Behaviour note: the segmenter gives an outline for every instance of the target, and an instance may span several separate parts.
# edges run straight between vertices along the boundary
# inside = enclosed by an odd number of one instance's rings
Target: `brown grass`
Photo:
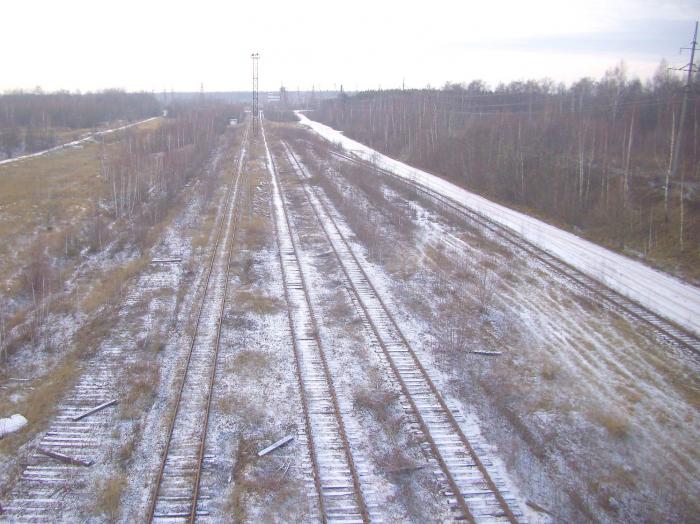
[[[284,305],[282,301],[278,298],[270,296],[259,290],[238,290],[235,295],[234,301],[237,306],[241,308],[255,313],[258,315],[266,315],[275,313],[283,309]]]
[[[287,476],[283,477],[280,471],[270,461],[259,461],[256,452],[266,441],[261,439],[239,436],[232,481],[233,487],[225,505],[225,513],[230,516],[232,522],[245,522],[249,521],[247,506],[249,498],[259,503],[262,498],[265,515],[263,521],[283,522],[291,504],[295,513],[300,511],[304,512],[304,508],[299,508],[298,503],[303,500],[304,493],[296,481]]]
[[[50,373],[45,376],[42,380],[32,384],[33,389],[29,389],[23,399],[15,404],[10,403],[9,398],[4,397],[0,403],[0,409],[4,412],[14,412],[26,414],[29,421],[29,426],[22,431],[0,440],[0,453],[9,454],[20,445],[28,440],[34,435],[42,431],[48,418],[53,414],[56,400],[61,397],[66,389],[73,384],[79,373],[79,366],[75,365],[74,358],[76,354],[72,354],[53,367]]]
[[[124,472],[110,476],[99,484],[94,508],[93,509],[94,514],[99,516],[103,515],[107,517],[108,521],[112,522],[116,521],[119,513],[120,502],[122,493],[127,484],[127,478]]]
[[[234,372],[247,374],[252,371],[269,367],[270,363],[269,358],[265,353],[253,350],[241,350],[235,357],[231,365]]]
[[[123,266],[117,267],[103,274],[99,281],[92,287],[90,291],[82,300],[81,305],[84,312],[89,313],[93,312],[105,305],[116,302],[122,298],[125,287],[128,280],[142,272],[150,264],[150,257],[146,256],[142,256],[129,262]]]
[[[31,383],[31,387],[27,387],[26,394],[16,403],[11,403],[8,395],[0,399],[0,411],[6,413],[16,413],[25,414],[30,424],[21,431],[0,440],[0,456],[18,456],[20,450],[23,445],[45,430],[50,419],[55,413],[57,399],[62,398],[67,390],[73,386],[81,371],[80,366],[76,364],[89,352],[89,347],[74,343],[74,347],[55,365],[51,369],[51,371],[39,379]],[[0,482],[0,494],[4,494],[14,483],[23,468],[21,461],[17,460],[16,465]]]
[[[155,398],[159,382],[159,371],[155,362],[149,359],[143,358],[131,363],[122,371],[120,389],[122,391],[120,403],[120,414],[122,419],[130,419],[134,420],[139,419],[141,414],[149,409]]]
[[[267,218],[259,215],[254,215],[244,221],[245,232],[245,242],[248,248],[254,251],[260,250],[265,247],[272,238],[269,229],[269,224]]]
[[[630,424],[627,416],[621,411],[611,407],[591,406],[588,410],[587,415],[588,419],[593,423],[605,429],[612,436],[618,439],[624,438],[628,436],[630,429]]]
[[[554,363],[549,359],[547,358],[542,361],[541,375],[545,380],[552,381],[556,379],[559,371],[559,366]]]
[[[230,496],[226,504],[226,513],[232,516],[234,522],[245,522],[246,518],[245,497],[245,487],[243,481],[246,470],[253,459],[254,453],[254,448],[248,440],[242,437],[239,437],[233,473],[233,478],[234,486]]]
[[[203,248],[208,245],[211,232],[215,224],[215,220],[217,215],[215,207],[210,207],[206,213],[204,221],[196,234],[192,236],[191,244],[194,250]]]

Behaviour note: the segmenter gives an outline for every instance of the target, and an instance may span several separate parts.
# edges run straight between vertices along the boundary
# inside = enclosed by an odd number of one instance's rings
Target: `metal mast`
[[[258,67],[259,53],[251,53],[251,57],[253,61],[253,83],[252,106],[252,116],[253,120],[252,122],[254,136],[258,134],[259,103],[258,76]]]
[[[690,63],[678,70],[687,71],[687,80],[685,85],[679,124],[677,134],[670,175],[671,180],[675,177],[678,166],[681,149],[683,129],[684,128],[687,109],[688,96],[692,89],[693,74],[697,69],[694,64],[695,52],[697,49],[697,44],[698,22],[696,22],[695,27],[693,40],[690,47],[685,49],[690,49]]]

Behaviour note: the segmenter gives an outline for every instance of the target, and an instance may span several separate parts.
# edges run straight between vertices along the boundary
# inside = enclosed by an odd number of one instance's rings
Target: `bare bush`
[[[495,284],[496,280],[491,270],[481,267],[477,273],[475,280],[474,295],[479,311],[483,314],[487,314],[494,300],[496,292],[496,288]]]

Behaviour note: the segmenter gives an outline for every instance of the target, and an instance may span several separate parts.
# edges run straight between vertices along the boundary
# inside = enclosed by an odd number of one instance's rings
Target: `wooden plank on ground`
[[[115,399],[99,405],[91,409],[86,412],[72,418],[71,420],[75,422],[80,420],[113,405],[117,404],[117,400]]]
[[[285,445],[295,438],[291,434],[279,440],[273,444],[266,448],[258,452],[258,456],[261,457]]]
[[[68,464],[77,465],[85,467],[88,467],[94,464],[94,461],[85,461],[59,453],[54,452],[43,448],[37,448],[37,451],[41,454],[58,460]]]

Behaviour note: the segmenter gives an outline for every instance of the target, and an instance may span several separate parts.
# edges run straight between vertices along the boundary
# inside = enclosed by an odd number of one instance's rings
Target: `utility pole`
[[[692,75],[697,69],[694,64],[694,55],[697,48],[697,44],[698,22],[696,22],[693,40],[690,47],[681,49],[690,49],[691,53],[690,62],[686,65],[676,70],[687,71],[687,79],[684,91],[682,103],[678,130],[676,136],[675,149],[672,160],[670,174],[670,178],[674,178],[676,174],[681,150],[683,127],[684,129],[687,107],[688,97],[691,91],[692,79]],[[667,186],[666,191],[669,191]]]
[[[251,57],[253,61],[253,83],[252,106],[252,117],[253,119],[252,124],[254,137],[258,134],[259,103],[258,78],[258,67],[259,53],[251,53]]]

